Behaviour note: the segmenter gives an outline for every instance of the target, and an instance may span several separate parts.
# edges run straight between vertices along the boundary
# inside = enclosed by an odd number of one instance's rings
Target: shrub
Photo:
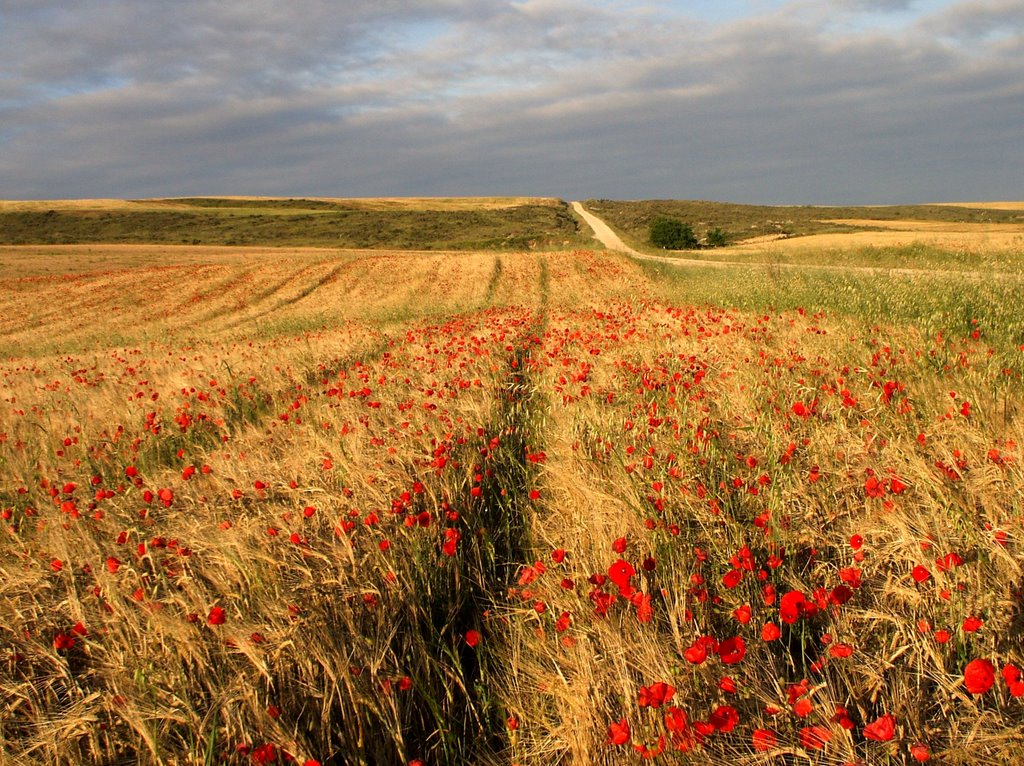
[[[698,241],[690,225],[675,219],[663,218],[657,218],[651,226],[650,235],[651,243],[663,249],[692,249],[698,247]]]
[[[706,243],[708,247],[722,247],[728,245],[728,238],[725,232],[720,228],[717,227],[708,231],[706,237]]]

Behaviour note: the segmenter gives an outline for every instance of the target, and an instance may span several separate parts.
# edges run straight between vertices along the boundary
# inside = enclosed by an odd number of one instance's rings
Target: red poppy
[[[778,626],[773,623],[769,622],[762,627],[762,639],[767,642],[776,641],[781,635],[781,631]]]
[[[829,647],[829,653],[836,658],[846,658],[852,655],[853,651],[853,647],[845,643],[837,643]]]
[[[479,643],[481,639],[481,634],[475,630],[471,629],[466,631],[464,638],[466,642],[471,648],[475,648]]]
[[[669,702],[675,696],[676,688],[662,681],[659,681],[649,686],[640,688],[638,696],[638,705],[641,707],[659,707],[663,704]]]
[[[819,726],[813,726],[811,727],[804,727],[800,730],[799,737],[801,746],[808,750],[822,750],[831,739],[832,735],[829,729]]]
[[[657,757],[664,751],[666,744],[666,739],[663,733],[659,738],[657,743],[653,748],[645,743],[634,744],[634,749],[640,754],[643,759],[649,760]]]
[[[633,589],[630,580],[636,573],[632,565],[622,559],[618,559],[608,568],[608,577],[618,588],[620,593],[623,597],[627,597],[632,594]]]
[[[725,664],[736,664],[742,661],[745,655],[745,643],[742,637],[736,636],[725,640],[720,643],[718,647],[717,652],[721,660]]]
[[[777,735],[773,731],[765,729],[755,729],[752,734],[752,742],[754,750],[760,752],[766,752],[775,748],[778,741]]]
[[[555,626],[557,632],[563,632],[568,629],[571,623],[571,616],[569,611],[563,611],[556,621]]]
[[[722,577],[723,585],[728,589],[733,589],[743,580],[743,571],[740,569],[731,569]]]
[[[995,670],[993,664],[986,659],[981,658],[970,661],[964,670],[964,680],[965,688],[972,694],[977,695],[984,694],[993,686],[995,679]]]
[[[653,618],[652,598],[650,594],[642,593],[638,593],[633,596],[632,601],[636,607],[637,611],[637,618],[640,623],[650,623]]]
[[[916,743],[910,747],[910,753],[916,762],[927,762],[930,758],[930,750],[927,745],[920,743]]]
[[[55,650],[68,650],[74,647],[75,640],[72,636],[62,633],[57,633],[54,638],[53,643]]]
[[[208,623],[211,625],[223,625],[226,621],[226,617],[224,609],[218,606],[211,607],[208,617]]]
[[[790,591],[783,595],[780,601],[780,619],[787,624],[793,624],[806,610],[807,603],[805,595],[798,591]]]
[[[698,640],[693,643],[684,653],[685,659],[692,664],[698,665],[704,662],[707,657],[707,650],[704,644]]]
[[[886,742],[891,740],[895,733],[896,720],[891,714],[887,714],[880,717],[873,722],[865,726],[863,730],[863,734],[866,739],[882,742]]]
[[[799,717],[804,718],[812,712],[814,708],[813,704],[806,696],[796,701],[796,702],[793,706],[793,713]]]
[[[980,629],[985,622],[976,616],[969,616],[962,622],[962,629],[966,632],[973,633]]]
[[[628,742],[631,736],[630,727],[626,718],[622,718],[621,720],[610,724],[606,740],[606,744],[611,745],[620,746]]]
[[[709,720],[716,730],[725,733],[732,731],[739,722],[739,715],[734,707],[726,705],[716,707],[712,713]]]

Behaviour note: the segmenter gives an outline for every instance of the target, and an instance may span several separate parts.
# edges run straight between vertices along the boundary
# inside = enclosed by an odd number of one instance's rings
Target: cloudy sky
[[[137,197],[204,194],[361,196],[536,194],[570,198],[694,198],[774,203],[871,203],[1024,198],[1024,0],[337,0],[0,0],[0,198]]]

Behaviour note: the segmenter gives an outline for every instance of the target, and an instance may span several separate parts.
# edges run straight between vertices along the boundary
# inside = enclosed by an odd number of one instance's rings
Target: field
[[[828,210],[803,225],[807,249],[780,254],[771,241],[707,264],[640,260],[597,248],[561,201],[360,201],[358,213],[400,222],[379,249],[324,248],[251,219],[332,216],[353,201],[218,199],[56,205],[60,228],[33,229],[48,203],[3,203],[25,242],[0,248],[0,763],[121,764],[722,764],[1000,764],[1024,761],[1024,287],[1019,247],[968,230],[969,248],[928,239],[883,245],[844,240],[816,252],[813,227],[859,229],[875,209]],[[934,214],[933,225],[1018,225],[1020,209],[971,206]],[[135,229],[142,215],[170,214],[204,222],[196,246]],[[526,209],[539,216],[520,245],[508,247],[498,215]],[[484,222],[475,230],[416,231],[424,210],[447,227],[456,213]],[[205,216],[227,216],[252,246],[226,246]],[[489,243],[435,253],[442,242]],[[750,229],[742,216],[715,225]]]
[[[838,251],[932,245],[947,251],[1020,253],[1024,247],[1024,210],[1020,203],[980,203],[855,207],[801,206],[761,206],[714,202],[666,200],[636,201],[590,200],[586,206],[621,233],[628,244],[640,250],[654,252],[647,240],[650,225],[656,218],[664,216],[689,222],[700,238],[713,228],[722,229],[732,247],[710,251],[706,258],[779,259],[797,258],[820,262],[822,252],[832,256]]]
[[[573,219],[562,202],[545,198],[489,198],[481,201],[452,198],[392,200],[225,198],[142,199],[133,201],[103,200],[33,202],[0,202],[0,244],[76,244],[89,243],[162,244],[360,248],[382,247],[436,250],[508,249],[559,249],[580,244]]]

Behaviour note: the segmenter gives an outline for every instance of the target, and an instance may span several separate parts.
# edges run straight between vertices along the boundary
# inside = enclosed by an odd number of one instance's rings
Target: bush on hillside
[[[677,220],[662,217],[657,219],[652,223],[650,231],[650,242],[659,248],[676,250],[685,249],[692,249],[698,247],[698,240],[690,225]]]

